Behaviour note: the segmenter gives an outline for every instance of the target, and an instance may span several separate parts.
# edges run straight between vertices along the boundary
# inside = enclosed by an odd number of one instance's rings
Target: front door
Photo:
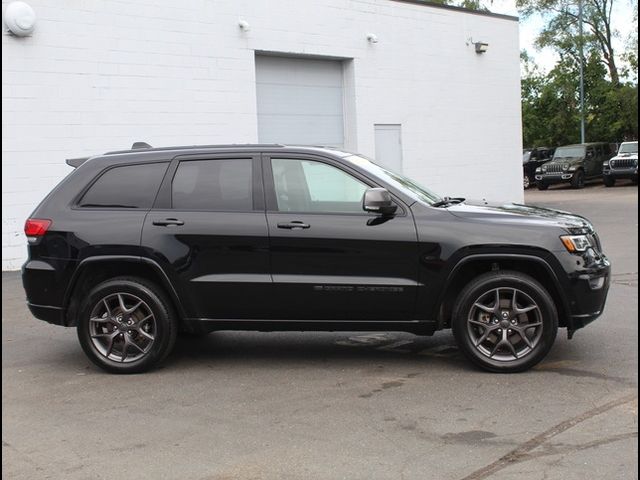
[[[399,207],[396,216],[385,218],[362,211],[362,197],[366,189],[377,185],[333,160],[300,155],[288,156],[274,154],[263,159],[267,205],[267,219],[270,238],[271,266],[274,294],[273,318],[307,320],[333,319],[338,320],[407,320],[412,318],[415,306],[418,270],[417,235],[411,211],[397,200]]]
[[[146,218],[143,231],[142,245],[148,250],[148,256],[158,262],[169,275],[188,311],[187,315],[194,318],[225,319],[261,318],[267,315],[271,282],[269,267],[268,234],[265,215],[259,154],[255,156],[245,154],[198,157],[189,156],[174,160],[163,182],[156,204]]]

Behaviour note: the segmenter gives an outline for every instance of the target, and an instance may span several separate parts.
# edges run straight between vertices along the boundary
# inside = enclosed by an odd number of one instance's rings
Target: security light
[[[374,44],[374,43],[378,43],[378,36],[373,33],[368,33],[366,36],[368,42]]]
[[[481,54],[481,53],[485,53],[488,49],[488,43],[480,42],[475,42],[474,44],[476,53]]]
[[[241,19],[238,21],[238,25],[240,29],[246,32],[250,30],[250,24],[245,20]]]

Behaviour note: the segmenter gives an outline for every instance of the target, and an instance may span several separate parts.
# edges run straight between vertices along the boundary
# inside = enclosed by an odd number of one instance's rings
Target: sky
[[[545,71],[549,71],[555,63],[557,58],[556,54],[550,49],[546,49],[539,51],[535,49],[534,44],[536,36],[545,24],[545,19],[540,16],[534,16],[526,19],[520,18],[520,48],[527,50],[530,55],[534,58],[539,67]],[[631,0],[616,0],[612,14],[612,24],[614,28],[620,32],[620,36],[616,44],[617,52],[622,53],[624,48],[625,41],[631,32],[633,25],[633,10]],[[492,12],[505,14],[519,16],[518,12],[515,6],[515,0],[493,0],[490,4],[489,8]]]

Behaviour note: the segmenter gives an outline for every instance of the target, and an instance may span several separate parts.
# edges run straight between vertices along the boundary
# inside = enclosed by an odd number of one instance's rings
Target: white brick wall
[[[257,142],[254,50],[353,58],[354,113],[347,121],[348,146],[373,157],[375,123],[401,123],[405,172],[441,193],[486,199],[522,201],[518,22],[387,0],[173,0],[126,1],[30,0],[39,20],[30,38],[2,37],[2,169],[3,269],[17,269],[24,260],[26,249],[22,231],[23,221],[49,190],[69,171],[63,159],[128,147],[135,141],[146,141],[154,145]],[[488,53],[479,56],[467,42],[470,37],[490,43]],[[250,32],[241,32],[237,25],[239,17],[251,23]],[[369,44],[364,36],[371,31],[379,37],[379,44]]]

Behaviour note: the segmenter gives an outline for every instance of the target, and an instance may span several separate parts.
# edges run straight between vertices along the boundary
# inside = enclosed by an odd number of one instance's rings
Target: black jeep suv
[[[520,372],[539,362],[549,352],[559,327],[567,327],[570,336],[602,313],[609,285],[610,267],[592,226],[585,218],[559,211],[514,204],[494,205],[440,197],[407,178],[383,168],[361,156],[329,148],[264,145],[151,148],[144,147],[67,162],[78,167],[51,192],[25,223],[29,257],[22,270],[29,308],[36,317],[55,324],[77,328],[80,344],[91,360],[105,370],[120,373],[142,372],[168,356],[180,329],[195,335],[217,330],[347,330],[391,330],[426,335],[451,327],[463,353],[478,366],[494,372]]]

